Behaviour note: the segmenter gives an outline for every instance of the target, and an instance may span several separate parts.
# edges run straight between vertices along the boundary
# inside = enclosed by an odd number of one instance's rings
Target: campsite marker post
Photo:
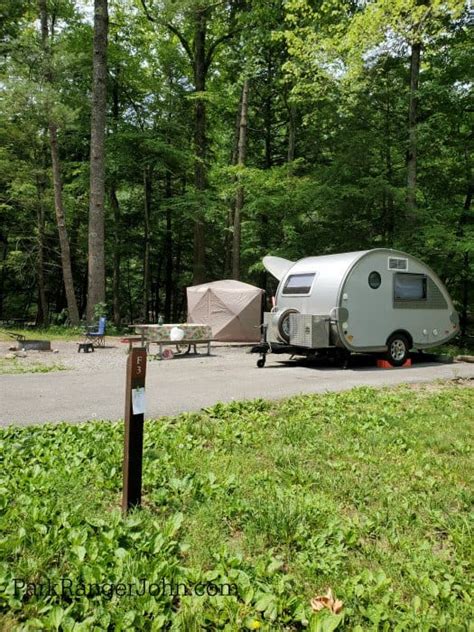
[[[145,402],[144,398],[145,392],[145,382],[147,358],[146,347],[135,347],[131,346],[127,362],[125,408],[124,449],[122,510],[125,514],[130,508],[141,505],[143,446],[143,437]]]

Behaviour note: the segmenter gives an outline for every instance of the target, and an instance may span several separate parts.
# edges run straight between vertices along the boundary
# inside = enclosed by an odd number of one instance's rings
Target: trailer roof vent
[[[388,269],[391,270],[408,270],[408,259],[404,258],[389,257],[388,260]]]

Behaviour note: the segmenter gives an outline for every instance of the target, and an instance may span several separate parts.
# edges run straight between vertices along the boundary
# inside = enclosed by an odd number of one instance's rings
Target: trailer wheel
[[[278,334],[281,340],[286,343],[290,343],[289,318],[290,314],[294,313],[298,313],[298,310],[290,308],[277,313],[276,317],[277,321],[277,326]]]
[[[402,334],[394,334],[387,340],[387,358],[393,366],[402,366],[408,358],[409,354],[410,345],[407,337]]]

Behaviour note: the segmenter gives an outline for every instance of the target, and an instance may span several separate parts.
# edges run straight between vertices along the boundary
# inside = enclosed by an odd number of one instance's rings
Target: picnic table
[[[175,345],[178,353],[182,355],[188,355],[193,347],[194,354],[197,354],[197,345],[202,344],[207,344],[207,355],[210,355],[212,336],[212,330],[210,325],[189,323],[179,324],[138,324],[132,325],[136,333],[141,335],[146,344],[147,350],[149,350],[150,343],[155,343],[159,345],[159,356],[163,358],[163,346],[167,344]],[[173,341],[170,336],[171,330],[176,327],[184,331],[184,336],[182,340],[178,341]]]

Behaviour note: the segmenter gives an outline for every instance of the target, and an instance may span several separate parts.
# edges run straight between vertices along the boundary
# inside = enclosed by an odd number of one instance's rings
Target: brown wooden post
[[[144,411],[136,397],[134,412],[134,391],[145,387],[145,383],[147,356],[146,348],[142,347],[132,347],[127,360],[125,411],[124,457],[123,468],[123,486],[122,509],[125,514],[130,508],[141,504],[142,471],[143,443]]]

